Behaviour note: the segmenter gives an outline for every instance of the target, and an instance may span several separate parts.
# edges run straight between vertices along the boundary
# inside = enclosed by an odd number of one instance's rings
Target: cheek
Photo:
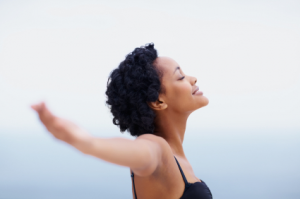
[[[191,93],[192,93],[191,86],[192,85],[186,84],[180,83],[182,84],[173,86],[169,102],[171,106],[175,108],[175,109],[179,109],[181,110],[185,108],[185,109],[187,108],[187,104],[190,104],[193,99],[191,98],[193,97]]]
[[[169,103],[168,103],[170,107],[171,108],[177,112],[193,111],[197,109],[207,105],[208,104],[208,100],[205,96],[193,95],[192,94],[192,88],[190,84],[185,84],[181,83],[183,84],[173,86],[172,91],[169,96]]]
[[[180,84],[174,87],[175,94],[178,98],[180,96],[184,98],[191,97],[192,95],[191,96],[192,90],[191,85],[187,84],[182,84],[184,83]]]

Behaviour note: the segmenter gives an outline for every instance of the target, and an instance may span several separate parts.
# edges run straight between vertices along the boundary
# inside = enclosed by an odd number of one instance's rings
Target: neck
[[[157,112],[156,114],[155,123],[155,134],[162,137],[167,141],[170,146],[172,150],[174,155],[179,156],[185,158],[185,156],[182,144],[183,144],[184,136],[185,133],[187,120],[190,113],[186,114],[170,113],[171,112],[166,110],[166,111]]]

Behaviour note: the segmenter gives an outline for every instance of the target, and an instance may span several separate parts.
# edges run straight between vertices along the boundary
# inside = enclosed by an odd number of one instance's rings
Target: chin
[[[205,106],[209,104],[209,102],[208,98],[205,97],[206,101],[206,102]]]
[[[200,108],[207,106],[209,103],[208,97],[207,99],[205,96],[202,96],[201,101],[199,105],[199,109]]]

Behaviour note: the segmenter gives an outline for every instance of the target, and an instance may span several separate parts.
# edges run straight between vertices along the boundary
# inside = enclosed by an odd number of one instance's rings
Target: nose
[[[198,78],[194,77],[191,76],[190,80],[192,85],[195,85],[197,81],[197,79]]]

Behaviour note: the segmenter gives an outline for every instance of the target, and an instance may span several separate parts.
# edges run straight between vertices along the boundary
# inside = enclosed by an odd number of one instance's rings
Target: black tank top
[[[189,183],[186,178],[182,170],[180,165],[175,156],[174,157],[175,159],[180,171],[184,181],[185,185],[184,193],[183,194],[180,199],[212,199],[212,195],[209,188],[203,180],[200,181],[202,182]],[[132,171],[131,174],[135,199],[137,199],[134,181],[134,174]]]

